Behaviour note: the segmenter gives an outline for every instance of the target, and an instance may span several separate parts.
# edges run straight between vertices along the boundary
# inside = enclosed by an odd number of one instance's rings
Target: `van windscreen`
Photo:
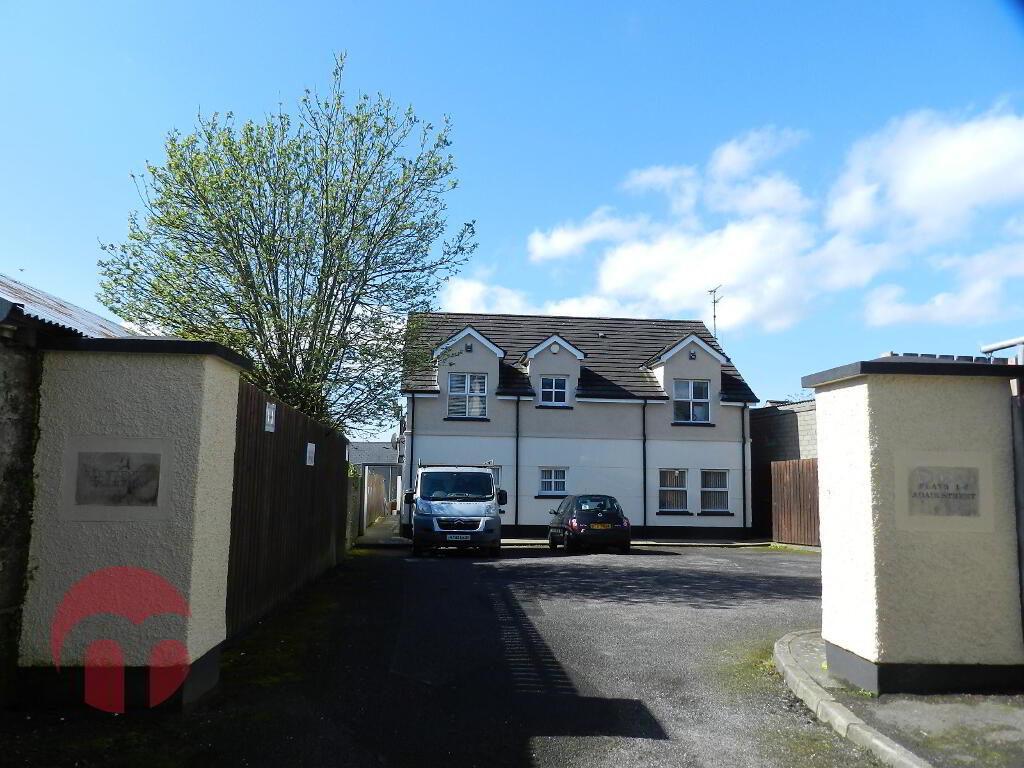
[[[483,500],[492,498],[494,494],[492,480],[492,474],[488,472],[425,472],[420,477],[420,498],[434,501],[441,500]]]

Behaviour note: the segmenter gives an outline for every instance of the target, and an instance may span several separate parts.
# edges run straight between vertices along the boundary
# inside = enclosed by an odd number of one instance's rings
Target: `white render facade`
[[[555,332],[518,355],[468,323],[432,348],[438,368],[432,392],[422,378],[416,388],[406,383],[407,408],[405,482],[409,484],[417,464],[478,464],[492,462],[509,499],[501,522],[507,527],[547,526],[552,511],[567,494],[600,493],[616,496],[635,528],[660,529],[716,529],[719,535],[730,536],[723,528],[744,529],[751,527],[749,409],[753,396],[744,401],[723,400],[722,369],[730,361],[696,332],[672,338],[675,343],[658,345],[656,358],[637,348],[635,372],[631,361],[613,363],[632,381],[639,376],[642,392],[614,390],[615,397],[594,397],[596,385],[618,375],[611,367],[594,372],[605,336],[595,333],[588,352],[582,342]],[[586,336],[587,318],[573,320],[574,337]],[[509,372],[516,372],[517,386],[509,386]],[[465,317],[481,325],[479,316]],[[529,318],[535,327],[543,318]]]

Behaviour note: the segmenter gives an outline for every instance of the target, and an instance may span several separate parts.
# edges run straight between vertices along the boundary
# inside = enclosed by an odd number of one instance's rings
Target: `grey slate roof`
[[[4,275],[0,273],[0,299],[16,306],[13,311],[27,318],[41,322],[60,330],[91,338],[117,338],[129,336],[131,332],[119,324],[50,294]]]
[[[724,356],[724,352],[705,326],[699,321],[457,313],[414,313],[424,324],[423,343],[432,349],[470,325],[507,353],[500,363],[497,395],[535,395],[526,373],[518,367],[527,351],[556,333],[587,356],[582,360],[577,396],[614,399],[668,399],[667,395],[644,363],[692,333]],[[722,368],[722,401],[757,402],[756,397],[732,363],[728,362]],[[423,371],[404,378],[403,392],[437,392],[436,371]]]
[[[350,442],[349,447],[349,461],[353,464],[398,464],[399,449],[392,447],[390,442]]]

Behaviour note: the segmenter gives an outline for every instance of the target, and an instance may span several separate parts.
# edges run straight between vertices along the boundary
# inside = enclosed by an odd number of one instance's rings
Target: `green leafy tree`
[[[247,121],[238,128],[232,115],[201,117],[193,134],[168,133],[164,165],[147,164],[146,172],[136,178],[143,209],[130,215],[126,243],[102,243],[100,300],[117,315],[149,332],[216,341],[249,357],[255,365],[249,377],[256,385],[311,416],[344,428],[380,428],[391,422],[402,371],[429,363],[416,340],[419,329],[407,321],[409,311],[430,310],[441,285],[475,250],[473,222],[465,224],[446,240],[445,195],[456,186],[448,119],[438,129],[380,95],[347,102],[342,87],[343,57],[337,58],[330,92],[324,97],[307,89],[294,119],[281,110],[261,122]]]

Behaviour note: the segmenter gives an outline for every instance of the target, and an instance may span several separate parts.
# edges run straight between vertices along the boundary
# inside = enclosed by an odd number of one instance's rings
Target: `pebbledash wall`
[[[500,485],[510,496],[501,524],[531,528],[547,525],[561,495],[544,496],[540,491],[541,467],[567,468],[566,493],[605,493],[617,497],[635,527],[644,525],[643,465],[646,421],[646,525],[651,528],[745,528],[750,526],[749,409],[743,404],[720,401],[720,364],[697,344],[688,346],[697,356],[691,361],[687,354],[676,354],[655,372],[662,384],[678,377],[711,380],[711,425],[673,426],[671,401],[655,399],[593,402],[574,398],[578,361],[565,351],[555,354],[547,348],[530,361],[530,379],[539,394],[541,375],[567,375],[570,408],[540,406],[540,397],[497,396],[498,358],[480,343],[472,352],[462,352],[441,362],[438,377],[439,393],[407,396],[405,483],[416,463],[477,464],[491,460],[500,470]],[[485,421],[453,419],[448,416],[448,372],[488,373],[487,417]],[[660,468],[687,469],[688,514],[658,514]],[[728,471],[729,514],[700,514],[701,469]],[[516,478],[516,414],[519,410],[518,482]]]
[[[114,566],[131,566],[150,570],[169,581],[188,600],[191,616],[161,615],[127,631],[128,619],[99,614],[83,620],[67,637],[61,650],[61,666],[81,667],[86,643],[100,637],[118,638],[128,667],[145,667],[153,642],[171,638],[185,643],[194,666],[215,652],[225,637],[225,607],[233,480],[236,414],[241,358],[213,345],[191,342],[165,343],[122,339],[114,341],[120,352],[46,350],[43,355],[38,442],[35,460],[37,478],[29,568],[31,575],[24,607],[19,660],[22,667],[52,666],[51,627],[55,610],[70,587],[93,571]],[[98,452],[159,455],[159,489],[156,504],[135,506],[79,504],[75,484],[81,455]],[[175,354],[140,353],[134,349],[175,349]],[[220,349],[220,354],[179,354],[181,350],[197,352]]]

